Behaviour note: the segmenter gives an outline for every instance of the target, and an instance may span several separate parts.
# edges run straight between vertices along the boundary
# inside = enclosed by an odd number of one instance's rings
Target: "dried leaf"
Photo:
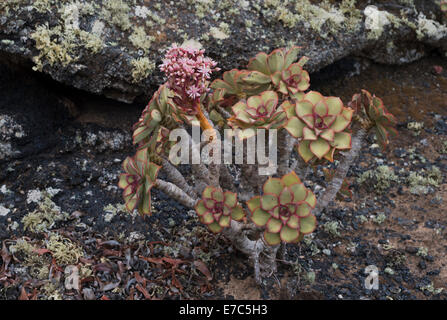
[[[146,289],[139,284],[138,284],[134,287],[144,295],[145,299],[150,300],[152,299],[150,294],[148,293]]]
[[[29,298],[24,286],[22,286],[21,293],[18,299],[19,300],[29,300]]]
[[[210,272],[205,263],[200,260],[196,260],[195,262],[194,260],[194,266],[201,272],[205,275],[208,281],[211,281],[213,277],[212,276]]]
[[[117,283],[109,283],[103,286],[101,290],[102,291],[109,291],[114,289],[119,286],[120,282],[115,282]]]

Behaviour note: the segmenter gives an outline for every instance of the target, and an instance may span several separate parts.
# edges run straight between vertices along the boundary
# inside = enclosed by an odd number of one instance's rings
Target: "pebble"
[[[411,247],[406,247],[405,250],[406,252],[412,254],[416,254],[418,251],[419,250],[415,247],[413,247],[409,246]]]
[[[425,262],[425,260],[424,262],[423,260],[419,262],[418,267],[423,270],[424,270],[428,267],[427,266]]]
[[[427,272],[427,275],[430,276],[438,276],[440,274],[440,270],[439,269],[435,269],[437,270],[434,270]]]

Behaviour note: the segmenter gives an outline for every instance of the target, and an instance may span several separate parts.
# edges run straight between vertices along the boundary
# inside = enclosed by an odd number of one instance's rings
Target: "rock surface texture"
[[[126,102],[132,102],[138,97],[148,98],[148,88],[161,83],[163,79],[157,67],[164,51],[174,42],[180,44],[189,41],[206,49],[208,54],[225,70],[243,65],[259,51],[268,51],[274,48],[298,45],[303,47],[302,54],[311,57],[307,67],[310,72],[316,71],[344,57],[352,55],[364,56],[378,62],[400,64],[417,60],[434,47],[447,53],[447,34],[446,19],[441,12],[438,0],[403,0],[375,1],[351,0],[335,1],[277,0],[244,1],[236,0],[192,0],[176,1],[156,0],[152,1],[134,0],[5,0],[0,3],[0,53],[6,58],[24,63],[64,84]]]

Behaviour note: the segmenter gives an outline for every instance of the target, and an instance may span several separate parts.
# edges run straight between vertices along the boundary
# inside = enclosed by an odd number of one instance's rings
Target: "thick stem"
[[[220,168],[220,185],[224,188],[233,192],[235,192],[237,191],[234,184],[232,175],[230,173],[227,166],[223,164]]]
[[[250,240],[248,235],[253,233],[254,230],[248,229],[241,223],[232,220],[230,227],[224,229],[223,233],[232,243],[236,249],[248,255],[253,263],[255,274],[255,280],[260,285],[263,276],[268,276],[277,271],[276,256],[279,246],[267,246],[262,238],[262,235],[255,240]]]
[[[197,200],[195,200],[192,198],[181,189],[172,183],[159,179],[157,179],[155,185],[156,188],[162,191],[168,195],[168,196],[177,201],[183,205],[190,208],[194,208],[196,204]]]
[[[328,206],[328,204],[334,200],[341,187],[349,169],[357,157],[359,153],[364,139],[367,133],[365,129],[361,128],[357,132],[352,138],[352,146],[350,150],[346,153],[344,159],[340,163],[336,170],[335,174],[324,193],[320,196],[317,202],[317,206],[313,212],[318,215],[320,213]]]
[[[293,147],[293,138],[289,135],[285,129],[283,129],[279,131],[278,143],[278,150],[279,156],[278,163],[279,161],[278,168],[278,176],[282,176],[286,174],[290,171],[291,171],[289,165],[290,157]]]
[[[212,122],[209,118],[208,113],[204,112],[199,103],[198,108],[198,112],[196,116],[200,123],[202,130],[211,130],[210,137],[210,143],[215,144],[215,143],[221,145],[221,143],[218,139],[217,132]],[[209,172],[210,174],[209,179],[212,185],[219,188],[220,165],[221,164],[211,163],[208,166]]]
[[[183,176],[167,159],[163,158],[162,157],[162,162],[164,173],[165,171],[168,177],[171,181],[173,183],[183,190],[184,191],[191,197],[196,200],[197,196],[197,195],[193,188],[190,186]]]
[[[298,153],[298,157],[294,162],[291,167],[291,171],[295,171],[295,173],[299,176],[301,180],[305,181],[310,171],[312,170],[310,165],[306,164],[306,162],[302,159],[300,155]]]

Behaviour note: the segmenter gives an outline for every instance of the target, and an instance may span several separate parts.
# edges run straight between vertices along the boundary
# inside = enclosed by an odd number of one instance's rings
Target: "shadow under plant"
[[[197,219],[195,213],[186,209],[159,192],[153,191],[153,216],[143,219],[125,212],[116,182],[121,169],[121,161],[133,152],[130,142],[130,128],[141,110],[140,105],[134,108],[66,92],[63,88],[50,89],[50,84],[2,65],[0,116],[11,132],[2,132],[2,145],[15,152],[0,161],[0,238],[2,242],[0,264],[0,299],[39,299],[60,298],[69,299],[242,298],[277,298],[384,299],[445,298],[446,268],[445,252],[446,218],[442,211],[446,190],[445,186],[447,126],[446,122],[447,74],[432,74],[432,65],[440,65],[447,69],[446,61],[431,57],[404,67],[387,67],[374,65],[361,74],[334,84],[323,80],[316,89],[327,95],[336,92],[346,101],[363,86],[383,97],[385,103],[398,118],[400,136],[384,154],[374,147],[363,150],[359,161],[350,171],[348,179],[354,194],[352,199],[340,199],[318,217],[320,224],[314,237],[306,239],[300,247],[289,246],[287,259],[298,263],[280,268],[276,278],[267,279],[260,290],[248,290],[253,296],[244,295],[248,287],[254,287],[251,268],[245,264],[246,258],[231,250],[224,238],[211,235]],[[364,286],[364,267],[375,264],[379,270],[380,290],[366,290]],[[79,290],[67,289],[64,272],[69,265],[77,265],[81,284]],[[323,172],[320,167],[306,184],[317,193],[325,185]],[[415,132],[410,122],[424,123],[423,128]],[[381,171],[395,172],[384,176]]]

